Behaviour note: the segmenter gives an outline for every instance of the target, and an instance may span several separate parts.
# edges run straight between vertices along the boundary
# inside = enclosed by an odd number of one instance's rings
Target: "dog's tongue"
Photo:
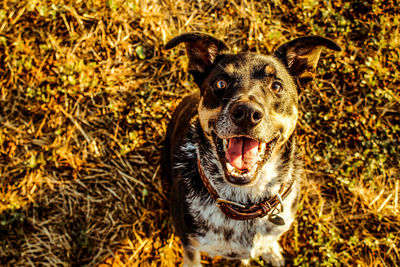
[[[227,159],[232,166],[240,170],[248,169],[255,164],[258,159],[258,148],[259,144],[258,141],[249,138],[243,137],[235,137],[237,138],[232,138],[228,140],[228,147],[225,153]]]

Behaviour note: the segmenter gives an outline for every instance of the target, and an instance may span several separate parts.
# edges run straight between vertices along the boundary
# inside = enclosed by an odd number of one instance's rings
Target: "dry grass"
[[[248,0],[212,1],[116,1],[5,1],[0,6],[0,265],[11,266],[23,265],[156,266],[174,266],[181,262],[181,247],[173,232],[167,207],[168,185],[164,182],[159,170],[159,150],[170,115],[183,95],[196,89],[191,79],[183,70],[188,62],[183,50],[163,51],[163,46],[167,40],[180,33],[197,30],[210,33],[223,39],[235,52],[249,50],[268,54],[280,43],[305,34],[317,34],[335,39],[344,49],[343,53],[323,55],[316,82],[305,88],[301,95],[302,108],[298,134],[307,174],[297,221],[282,240],[288,265],[335,265],[339,263],[366,266],[392,266],[400,264],[399,246],[400,216],[399,208],[400,80],[399,62],[400,58],[399,7],[394,1],[376,1],[372,4],[360,1],[288,1],[261,2]],[[204,258],[204,263],[220,266],[227,264],[224,260]],[[256,266],[263,265],[263,261],[257,260],[251,263]]]

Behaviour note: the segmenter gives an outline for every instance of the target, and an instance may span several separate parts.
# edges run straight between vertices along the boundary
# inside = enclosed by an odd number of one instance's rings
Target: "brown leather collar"
[[[226,200],[221,199],[218,193],[212,186],[206,177],[198,158],[197,162],[199,173],[204,185],[207,189],[210,194],[217,203],[222,212],[229,217],[236,220],[249,220],[265,216],[275,208],[281,201],[279,196],[283,199],[288,195],[293,184],[293,182],[290,183],[284,192],[282,192],[285,188],[285,184],[281,186],[280,192],[276,195],[265,200],[257,204],[249,205],[244,205]]]

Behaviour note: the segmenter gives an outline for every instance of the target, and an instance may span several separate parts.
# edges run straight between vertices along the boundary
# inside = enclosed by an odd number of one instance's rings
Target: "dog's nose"
[[[237,126],[242,128],[245,129],[250,129],[256,126],[262,119],[264,115],[263,110],[255,104],[254,104],[250,102],[236,102],[230,109],[230,115],[232,120]]]

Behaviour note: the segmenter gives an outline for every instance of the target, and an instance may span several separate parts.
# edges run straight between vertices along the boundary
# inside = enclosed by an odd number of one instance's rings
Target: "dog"
[[[300,195],[300,179],[302,172],[302,163],[296,151],[296,139],[295,130],[298,117],[298,91],[304,83],[312,79],[323,47],[337,51],[342,50],[334,41],[318,36],[308,36],[297,38],[282,45],[271,55],[248,53],[230,54],[225,43],[205,33],[193,32],[177,36],[168,42],[164,48],[170,49],[184,42],[189,61],[188,68],[200,90],[184,98],[175,110],[167,129],[162,158],[162,169],[171,182],[170,209],[175,230],[184,247],[183,266],[201,266],[200,252],[206,252],[210,257],[219,256],[229,259],[239,259],[246,263],[252,258],[260,257],[274,266],[284,266],[284,260],[278,240],[283,233],[288,230],[294,219]]]

